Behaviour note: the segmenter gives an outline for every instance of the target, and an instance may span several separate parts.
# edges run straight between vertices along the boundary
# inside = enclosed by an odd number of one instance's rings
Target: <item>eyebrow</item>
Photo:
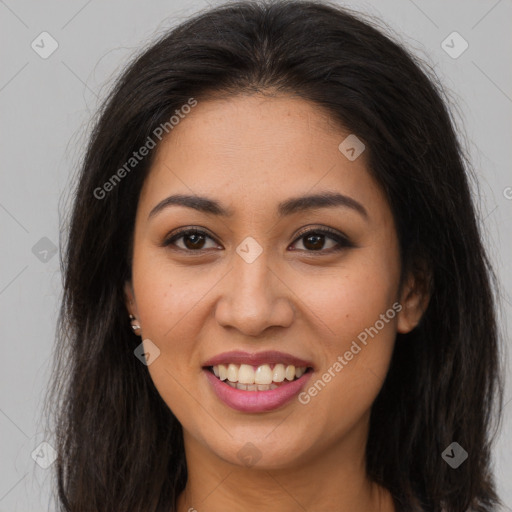
[[[339,193],[329,192],[317,193],[319,194],[308,195],[291,198],[279,203],[277,210],[278,216],[282,218],[299,212],[330,207],[342,207],[349,208],[357,212],[366,219],[368,219],[368,213],[362,204],[350,197]],[[194,209],[207,214],[226,217],[232,217],[235,212],[231,209],[223,206],[216,200],[205,197],[194,195],[175,194],[168,197],[159,202],[151,211],[148,216],[148,220],[170,206],[181,206]]]

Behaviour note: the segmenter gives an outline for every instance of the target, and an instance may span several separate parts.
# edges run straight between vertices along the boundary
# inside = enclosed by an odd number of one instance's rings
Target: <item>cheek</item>
[[[191,407],[191,396],[188,390],[192,389],[201,371],[197,364],[197,341],[201,328],[201,322],[195,321],[200,307],[200,300],[206,291],[202,291],[202,284],[193,281],[185,282],[182,272],[171,271],[169,266],[141,256],[138,260],[134,259],[133,268],[133,283],[137,301],[137,307],[143,331],[143,338],[151,340],[159,349],[159,355],[147,368],[151,378],[160,396],[180,422],[187,421]]]
[[[320,330],[316,335],[318,353],[322,352],[322,364],[316,376],[305,391],[308,396],[303,396],[303,402],[316,401],[317,421],[332,423],[334,431],[338,431],[337,424],[344,424],[348,429],[350,421],[364,414],[371,406],[381,388],[388,370],[395,342],[397,315],[400,305],[396,302],[398,287],[399,267],[393,253],[386,257],[377,257],[376,253],[368,252],[364,257],[360,254],[347,261],[343,269],[314,284],[308,281],[302,281],[300,295],[307,298],[304,305],[320,320],[315,323]]]
[[[165,350],[171,351],[175,349],[181,353],[184,349],[194,348],[183,340],[183,333],[188,332],[188,338],[194,331],[199,331],[201,324],[194,320],[201,308],[201,300],[213,286],[215,282],[215,277],[212,272],[208,273],[201,272],[200,267],[180,267],[175,264],[171,264],[161,252],[144,248],[140,248],[139,252],[134,254],[134,258],[132,270],[134,290],[137,301],[137,307],[143,330],[144,335],[164,345]]]
[[[140,322],[144,339],[150,339],[160,350],[159,356],[148,368],[155,385],[166,402],[170,405],[169,399],[172,397],[173,404],[180,401],[180,388],[196,377],[200,370],[197,364],[198,341],[203,321],[198,318],[201,313],[201,299],[211,287],[203,279],[193,278],[191,271],[176,269],[150,251],[141,250],[134,255],[132,276]]]
[[[334,272],[319,277],[297,280],[294,284],[298,296],[302,297],[307,308],[317,316],[326,335],[327,346],[333,350],[341,350],[367,328],[372,326],[392,307],[398,296],[398,267],[395,260],[377,259],[371,256],[365,257],[355,255]],[[396,311],[391,311],[383,328],[380,322],[378,326],[385,336],[394,338]]]

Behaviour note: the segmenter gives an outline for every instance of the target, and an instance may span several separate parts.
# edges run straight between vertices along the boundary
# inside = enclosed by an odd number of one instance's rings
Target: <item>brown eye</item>
[[[320,250],[324,248],[325,241],[326,237],[322,234],[310,234],[301,238],[304,240],[303,245],[309,250]]]
[[[163,246],[169,246],[173,245],[182,250],[191,252],[204,250],[209,247],[205,247],[207,239],[214,241],[209,235],[202,231],[194,229],[189,229],[187,230],[183,230],[175,234],[164,242]],[[182,238],[182,246],[178,245],[176,242]]]
[[[190,233],[192,234],[183,235],[182,237],[186,248],[194,250],[195,249],[202,249],[204,245],[205,239],[204,235],[196,233]]]
[[[303,249],[297,249],[300,250],[304,250],[307,252],[329,252],[338,251],[348,247],[354,247],[347,238],[340,233],[329,229],[317,229],[315,230],[310,230],[301,234],[294,244],[302,240]],[[326,240],[330,240],[329,247],[325,247],[326,243]]]

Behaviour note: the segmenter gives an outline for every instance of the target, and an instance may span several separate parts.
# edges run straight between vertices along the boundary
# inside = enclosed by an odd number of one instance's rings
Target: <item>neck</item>
[[[305,453],[291,465],[283,467],[278,464],[264,467],[247,467],[229,462],[224,458],[219,457],[184,431],[185,450],[187,459],[188,479],[186,487],[178,500],[177,512],[224,512],[228,510],[243,510],[247,512],[259,512],[266,509],[275,512],[295,512],[299,510],[320,510],[360,512],[395,512],[392,497],[388,491],[367,478],[364,454],[366,436],[360,427],[353,429],[342,442],[334,446],[327,441],[324,450],[313,453]]]

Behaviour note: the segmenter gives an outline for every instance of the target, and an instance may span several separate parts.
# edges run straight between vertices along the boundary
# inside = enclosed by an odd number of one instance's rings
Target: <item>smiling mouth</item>
[[[296,367],[293,365],[285,365],[280,363],[274,364],[265,364],[257,366],[245,364],[221,364],[213,366],[209,366],[205,368],[213,374],[221,381],[233,388],[246,391],[264,391],[273,390],[283,385],[294,381],[298,379],[303,375],[314,370],[310,367]]]

